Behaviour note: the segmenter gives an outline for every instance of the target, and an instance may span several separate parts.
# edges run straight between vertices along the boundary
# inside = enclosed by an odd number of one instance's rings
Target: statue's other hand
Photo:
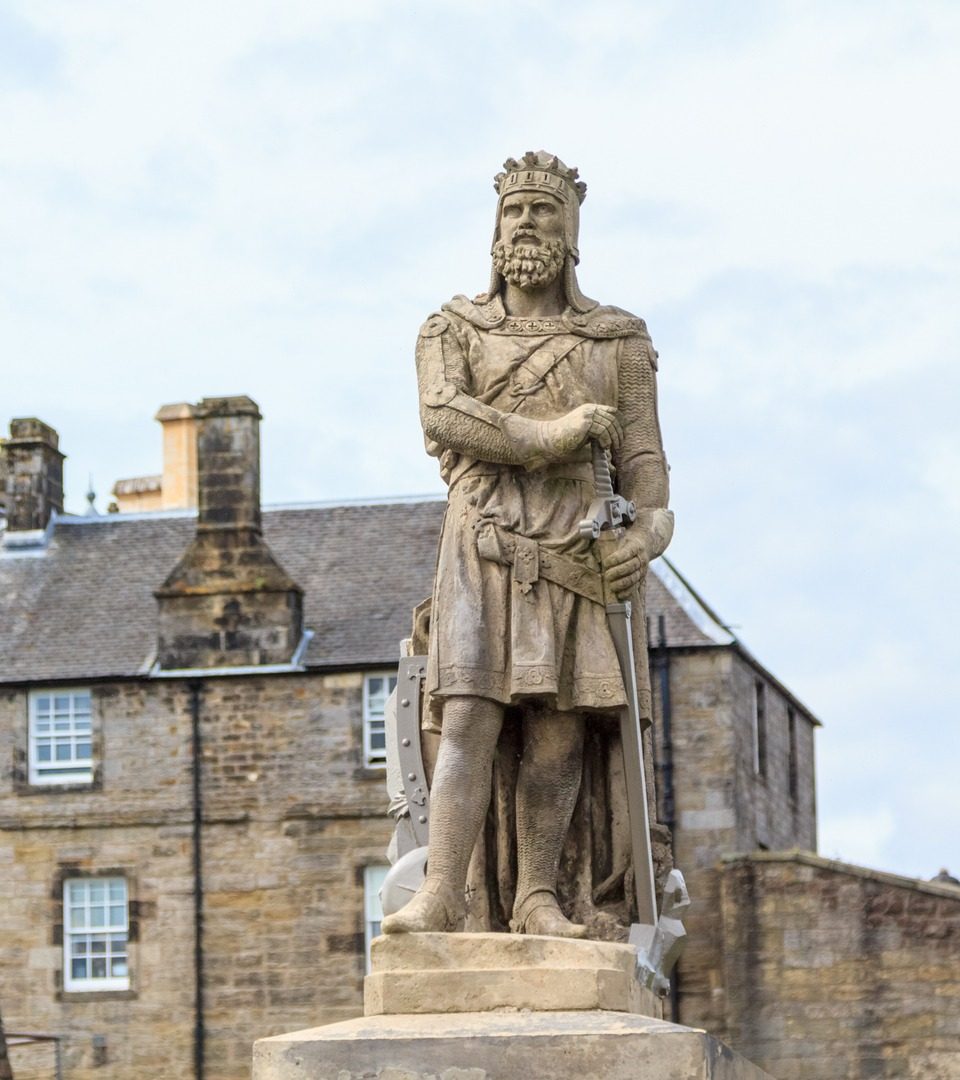
[[[628,537],[610,553],[604,557],[604,575],[607,587],[619,601],[625,599],[641,581],[650,560],[645,537],[637,535]]]
[[[576,408],[561,418],[544,423],[545,440],[556,457],[563,457],[577,450],[590,440],[595,440],[604,448],[619,448],[623,437],[623,429],[616,410],[610,407],[593,403],[587,403]]]

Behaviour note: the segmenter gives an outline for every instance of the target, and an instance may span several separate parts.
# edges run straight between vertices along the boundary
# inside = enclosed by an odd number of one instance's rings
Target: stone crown
[[[555,155],[551,155],[544,151],[527,151],[520,161],[509,157],[504,163],[504,171],[497,174],[494,179],[494,187],[501,198],[512,190],[535,188],[547,191],[565,201],[573,194],[581,205],[586,195],[587,186],[579,177],[578,169],[568,167]]]

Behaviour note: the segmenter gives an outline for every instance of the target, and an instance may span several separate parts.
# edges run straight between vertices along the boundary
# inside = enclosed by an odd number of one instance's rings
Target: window
[[[755,683],[754,712],[754,772],[764,780],[767,774],[767,740],[765,698],[765,685],[758,679]]]
[[[370,970],[370,948],[372,940],[380,934],[383,915],[379,893],[389,868],[382,865],[366,866],[364,870],[364,904],[365,936],[365,970],[368,974]]]
[[[364,680],[363,703],[363,743],[364,765],[368,767],[383,767],[386,763],[385,709],[387,700],[397,684],[397,674],[389,672],[378,672],[366,675]]]
[[[793,708],[788,708],[788,785],[790,798],[795,804],[798,798],[798,758],[797,735],[796,716]]]
[[[128,961],[128,913],[127,884],[125,878],[75,878],[64,881],[64,991],[92,991],[125,990],[129,988]]]
[[[59,784],[90,783],[93,779],[91,698],[89,690],[32,691],[29,698],[29,778],[31,784]]]

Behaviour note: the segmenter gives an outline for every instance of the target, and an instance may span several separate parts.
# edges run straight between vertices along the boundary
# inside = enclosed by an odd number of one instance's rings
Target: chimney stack
[[[192,508],[198,506],[197,408],[185,402],[162,406],[154,418],[162,424],[163,438],[163,469],[161,495],[161,504],[163,509]]]
[[[5,459],[7,531],[45,530],[53,513],[63,513],[63,454],[58,450],[59,441],[57,431],[36,418],[21,418],[10,421],[10,438],[3,442],[3,454]]]
[[[197,472],[199,507],[196,535],[175,568],[155,594],[159,603],[158,663],[164,669],[205,668],[289,663],[302,636],[302,591],[280,566],[261,536],[259,436],[260,410],[249,397],[206,398],[193,409],[197,435]]]

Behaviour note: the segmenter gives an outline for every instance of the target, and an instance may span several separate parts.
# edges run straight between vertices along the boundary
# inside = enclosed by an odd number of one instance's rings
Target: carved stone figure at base
[[[436,931],[507,926],[516,933],[616,938],[630,919],[630,843],[623,840],[622,800],[610,791],[622,782],[617,720],[629,702],[606,612],[611,601],[631,600],[638,714],[645,725],[651,714],[641,596],[648,562],[665,550],[672,533],[667,477],[656,407],[657,356],[642,320],[618,308],[599,305],[582,294],[577,281],[579,210],[586,189],[574,170],[543,151],[508,160],[494,182],[499,196],[490,289],[472,300],[458,295],[425,321],[416,346],[420,412],[428,452],[437,457],[449,492],[430,613],[423,728],[441,735],[432,777],[427,876],[412,901],[382,922],[384,932]],[[603,549],[579,528],[597,498],[596,462],[602,450],[617,492],[636,506],[636,520],[617,542]]]

